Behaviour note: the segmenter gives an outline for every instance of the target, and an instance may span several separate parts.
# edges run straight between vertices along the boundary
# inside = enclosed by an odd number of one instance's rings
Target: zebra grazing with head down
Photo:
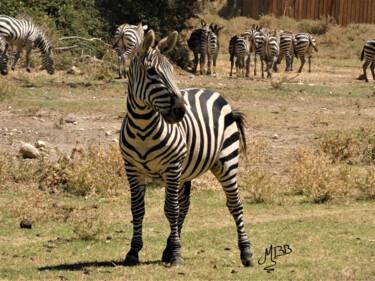
[[[274,66],[274,70],[277,72],[278,71],[277,66],[277,65],[281,63],[282,59],[285,57],[286,61],[286,67],[285,71],[287,72],[292,71],[293,65],[294,44],[294,37],[292,33],[284,31],[280,35],[280,52],[277,60]]]
[[[301,59],[301,65],[298,71],[300,74],[302,71],[303,67],[305,63],[305,56],[307,53],[308,57],[309,67],[309,72],[311,72],[311,63],[312,53],[314,49],[317,53],[318,51],[314,37],[310,34],[306,33],[299,33],[294,35],[294,52],[296,57]]]
[[[118,68],[119,80],[122,76],[121,69],[121,60],[123,60],[124,66],[124,79],[127,75],[126,64],[126,60],[129,56],[130,61],[131,60],[144,36],[144,31],[149,27],[146,25],[142,26],[141,22],[138,26],[134,25],[124,24],[118,27],[115,33],[115,43],[112,47],[116,50],[118,57]]]
[[[243,122],[243,114],[231,109],[227,102],[216,92],[198,89],[178,89],[173,77],[173,68],[164,55],[172,50],[176,44],[178,33],[174,32],[162,40],[154,47],[155,38],[154,31],[150,30],[146,35],[136,55],[130,63],[127,104],[127,114],[122,124],[120,136],[120,148],[124,161],[131,194],[131,209],[133,217],[133,236],[131,242],[131,248],[126,257],[125,264],[131,267],[139,262],[138,253],[143,248],[142,225],[145,212],[145,178],[149,177],[164,180],[166,194],[164,211],[170,225],[170,233],[162,258],[162,262],[170,262],[173,267],[183,265],[180,237],[183,225],[190,203],[190,189],[192,180],[209,170],[214,174],[221,184],[226,195],[228,208],[236,223],[242,262],[245,266],[253,265],[250,243],[245,232],[243,218],[243,206],[240,198],[236,176],[238,168],[239,148],[240,138],[245,145]]]
[[[232,76],[234,61],[234,57],[237,57],[236,64],[236,75],[240,77],[240,72],[242,77],[249,77],[250,54],[250,43],[245,37],[234,35],[230,40],[229,46],[229,50],[231,66],[230,76]],[[246,69],[246,75],[245,72],[245,67]]]
[[[215,70],[216,64],[216,60],[218,53],[220,45],[218,39],[219,32],[223,27],[218,28],[217,25],[213,26],[210,26],[202,20],[201,20],[202,28],[194,30],[188,40],[188,46],[190,50],[194,53],[194,57],[193,72],[195,74],[197,70],[198,60],[200,65],[200,73],[203,75],[205,71],[205,67],[206,55],[208,58],[208,67],[207,74],[210,75],[211,73],[211,61],[214,60],[214,73],[217,71]]]
[[[0,72],[2,75],[6,75],[8,72],[8,57],[4,51],[6,48],[6,44],[7,44],[4,39],[0,37]]]
[[[361,62],[364,58],[365,60],[365,62],[363,66],[363,70],[366,83],[367,82],[369,82],[367,76],[367,69],[370,64],[370,67],[371,71],[374,81],[375,79],[375,38],[374,38],[372,39],[371,39],[366,42],[364,47],[362,51],[361,58]]]
[[[18,20],[8,16],[0,15],[0,37],[3,37],[7,43],[16,47],[17,49],[14,62],[12,66],[13,71],[19,59],[23,48],[26,47],[26,70],[30,73],[30,55],[32,49],[38,47],[42,54],[42,65],[51,76],[54,72],[53,46],[49,41],[44,33],[38,28],[34,26],[34,24],[29,21],[23,20]],[[4,51],[5,55],[7,53],[8,45],[7,45]]]

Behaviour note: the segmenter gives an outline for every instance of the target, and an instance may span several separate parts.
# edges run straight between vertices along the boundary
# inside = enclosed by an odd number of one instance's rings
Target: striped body
[[[203,74],[205,73],[205,67],[206,55],[208,59],[208,66],[207,73],[209,76],[212,72],[211,65],[213,61],[214,73],[215,75],[216,71],[216,61],[218,54],[220,46],[219,39],[219,32],[222,28],[217,27],[217,25],[213,26],[213,25],[209,26],[206,23],[202,22],[203,28],[194,30],[188,40],[188,45],[189,49],[193,52],[194,56],[193,73],[196,73],[198,64],[198,59],[200,66],[200,73]]]
[[[13,71],[19,59],[23,48],[26,47],[26,70],[30,73],[30,54],[32,49],[38,47],[42,54],[42,64],[49,74],[53,74],[54,70],[53,47],[45,35],[41,30],[34,26],[34,24],[29,21],[22,20],[18,20],[8,16],[0,15],[0,37],[4,38],[6,42],[13,46],[17,49],[15,60],[12,66]],[[6,53],[8,48],[6,46],[5,53]]]
[[[249,41],[244,37],[235,35],[230,39],[229,48],[231,67],[230,76],[232,76],[233,67],[234,63],[234,57],[237,57],[236,64],[236,75],[239,76],[241,72],[241,77],[248,77],[249,75],[250,53],[250,41]],[[246,75],[245,72],[245,66],[246,68]]]
[[[257,62],[257,57],[259,56],[262,62],[263,57],[261,55],[265,37],[259,30],[253,29],[249,29],[251,30],[247,30],[240,36],[244,36],[246,38],[253,38],[253,42],[254,42],[250,48],[250,54],[253,53],[254,53],[254,76],[256,76],[257,72],[256,66]]]
[[[144,201],[145,185],[145,178],[149,177],[163,180],[166,186],[166,195],[164,212],[170,224],[171,232],[161,260],[176,266],[182,265],[180,234],[190,203],[190,194],[191,180],[211,169],[220,182],[227,196],[227,205],[236,222],[241,256],[244,265],[251,265],[250,243],[244,230],[242,204],[239,196],[236,178],[238,163],[240,136],[244,140],[241,114],[232,110],[226,101],[218,93],[206,90],[194,89],[178,89],[173,78],[173,67],[162,54],[171,50],[177,40],[177,32],[173,32],[169,37],[161,40],[156,48],[152,47],[154,43],[154,34],[152,30],[147,33],[138,55],[133,58],[129,68],[129,77],[127,107],[128,112],[123,122],[120,135],[120,148],[124,161],[131,192],[131,206],[133,217],[133,236],[130,249],[125,260],[126,265],[138,264],[138,253],[143,246],[142,231],[142,223],[145,211]]]
[[[293,62],[294,44],[294,37],[292,33],[282,33],[280,36],[280,52],[276,63],[274,66],[274,70],[277,71],[277,65],[281,63],[282,60],[285,56],[286,62],[286,70],[284,71],[292,71]]]
[[[147,25],[143,26],[140,23],[137,27],[136,25],[123,24],[118,27],[115,33],[115,43],[112,47],[116,50],[118,57],[118,73],[120,78],[122,77],[121,68],[121,60],[123,60],[124,68],[124,77],[125,79],[127,74],[126,65],[126,61],[128,57],[131,60],[144,36],[144,32],[147,28]]]
[[[311,60],[313,51],[314,49],[317,53],[319,51],[318,50],[316,46],[315,40],[311,34],[305,33],[297,33],[299,34],[295,34],[295,38],[294,43],[295,48],[294,52],[296,57],[301,59],[301,65],[298,71],[300,74],[302,71],[303,67],[305,63],[305,55],[309,56],[308,57],[309,65],[309,72],[311,72]]]
[[[269,33],[264,32],[263,35],[264,41],[262,44],[260,55],[262,64],[262,78],[264,78],[264,62],[266,62],[267,77],[272,79],[272,71],[275,63],[279,55],[279,47],[280,37],[278,33],[276,32],[272,35]]]
[[[361,56],[361,60],[365,60],[363,67],[364,76],[367,83],[368,81],[369,83],[367,76],[367,72],[366,72],[369,65],[370,65],[371,72],[374,80],[375,80],[375,70],[374,72],[375,66],[375,38],[368,40],[365,44],[364,48],[363,48]]]
[[[8,57],[6,53],[4,52],[7,47],[6,48],[6,43],[4,39],[0,37],[0,72],[2,75],[6,75],[8,72]]]

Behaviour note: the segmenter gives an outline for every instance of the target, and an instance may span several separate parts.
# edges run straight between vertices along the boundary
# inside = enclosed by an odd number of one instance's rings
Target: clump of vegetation
[[[327,33],[331,28],[335,21],[334,18],[328,16],[327,18],[324,17],[319,20],[303,20],[298,24],[298,28],[299,32],[304,32],[316,35],[322,35]]]
[[[4,101],[3,100],[12,96],[15,90],[15,87],[13,82],[5,76],[1,76],[0,74],[0,86],[1,84],[0,91],[0,101]]]
[[[295,151],[290,164],[290,175],[293,187],[296,192],[304,195],[311,199],[315,203],[323,203],[327,201],[343,197],[350,194],[353,184],[351,175],[353,174],[347,165],[332,165],[332,163],[326,155],[317,152],[311,148],[300,148]]]
[[[104,223],[97,213],[89,212],[86,208],[83,213],[79,210],[75,210],[71,215],[68,222],[73,231],[78,237],[81,240],[87,241],[92,240],[99,238],[99,235],[104,232]]]

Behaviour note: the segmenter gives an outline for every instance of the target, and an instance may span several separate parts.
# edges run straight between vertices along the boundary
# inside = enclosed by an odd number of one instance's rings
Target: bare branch
[[[60,47],[53,49],[57,52],[61,52],[76,48],[79,46],[77,45],[73,45],[73,46]]]
[[[75,36],[72,36],[68,37],[63,37],[58,40],[64,40],[71,39],[87,41],[89,42],[98,41],[107,46],[112,47],[111,45],[105,42],[100,38],[92,38],[88,39],[83,37]]]

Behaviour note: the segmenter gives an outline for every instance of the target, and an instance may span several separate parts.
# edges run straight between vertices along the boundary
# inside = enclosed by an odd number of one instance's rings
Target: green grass
[[[72,280],[118,280],[124,278],[130,280],[249,280],[283,280],[287,279],[300,280],[333,280],[354,279],[359,280],[375,278],[375,270],[371,266],[375,260],[375,242],[372,235],[375,231],[375,215],[371,210],[375,207],[375,203],[365,201],[346,204],[315,205],[301,203],[299,199],[293,199],[289,205],[245,204],[245,222],[248,235],[251,239],[256,264],[255,268],[245,268],[241,265],[234,222],[225,206],[225,197],[222,191],[203,190],[193,192],[191,208],[182,233],[182,252],[185,258],[185,266],[178,268],[171,268],[159,262],[170,229],[163,213],[164,195],[163,189],[150,189],[146,196],[146,215],[144,223],[144,247],[140,254],[141,264],[131,268],[122,266],[122,262],[129,247],[132,230],[130,221],[128,200],[113,200],[107,197],[98,204],[104,226],[103,231],[98,239],[87,241],[79,240],[66,222],[35,221],[32,230],[19,229],[19,221],[6,211],[10,195],[1,194],[0,211],[8,216],[2,216],[0,223],[0,250],[2,261],[0,272],[1,278],[7,280],[27,279],[32,280],[55,280],[63,277]],[[258,263],[259,259],[263,260],[265,249],[271,245],[288,244],[293,251],[290,255],[278,257],[273,273],[268,273]],[[88,202],[83,198],[75,198],[73,203],[84,207]],[[66,197],[50,196],[55,200],[67,201]],[[112,240],[105,240],[108,235],[112,236]]]

